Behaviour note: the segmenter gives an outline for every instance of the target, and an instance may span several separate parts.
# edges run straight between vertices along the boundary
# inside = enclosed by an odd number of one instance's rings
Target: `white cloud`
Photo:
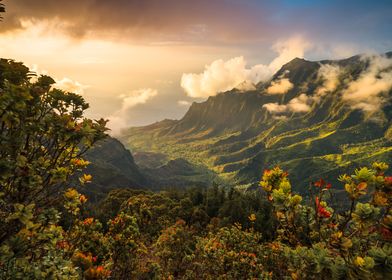
[[[177,103],[178,105],[183,106],[190,106],[191,104],[191,102],[183,100],[179,100]]]
[[[188,95],[195,98],[205,98],[209,96],[213,96],[220,92],[228,91],[245,81],[249,81],[254,84],[262,81],[266,81],[271,78],[274,73],[281,68],[281,66],[296,57],[303,57],[305,52],[311,45],[301,37],[297,36],[284,41],[279,41],[273,46],[273,50],[277,52],[278,56],[268,65],[259,64],[251,67],[247,67],[246,60],[241,56],[224,61],[222,59],[213,61],[210,65],[206,65],[204,71],[198,74],[190,73],[183,73],[181,80],[181,85]]]
[[[241,56],[230,59],[229,61],[217,60],[206,66],[204,72],[200,74],[194,74],[190,73],[182,75],[181,81],[181,85],[190,97],[197,98],[204,98],[210,96],[216,95],[217,93],[227,91],[232,89],[246,80],[250,80],[251,82],[256,83],[262,79],[270,76],[269,69],[266,67],[260,67],[260,65],[255,66],[250,69],[246,68],[246,60]]]
[[[285,113],[287,110],[287,105],[281,104],[281,105],[277,103],[267,103],[262,106],[264,108],[269,112],[272,113]]]
[[[310,97],[305,94],[300,94],[299,96],[290,100],[287,104],[269,103],[263,105],[262,107],[266,109],[269,112],[275,114],[280,114],[289,112],[302,113],[309,112],[311,109],[310,105],[312,102],[312,97]]]
[[[120,99],[121,97],[123,99],[122,106],[121,110],[125,111],[139,104],[144,104],[148,101],[147,100],[157,95],[157,90],[149,88],[145,88],[133,91],[128,94],[124,95],[120,95]]]
[[[294,36],[286,40],[281,40],[273,45],[272,49],[279,54],[268,66],[274,74],[277,71],[285,64],[293,59],[297,57],[299,58],[303,58],[306,51],[313,47],[313,45],[301,36]]]
[[[351,82],[343,93],[343,100],[347,102],[354,109],[360,109],[366,112],[372,113],[380,109],[387,101],[386,93],[388,93],[392,88],[392,59],[386,57],[384,56],[375,55],[362,58],[369,63],[368,68],[355,80]]]
[[[52,85],[53,88],[55,88],[68,92],[76,93],[81,95],[84,94],[84,90],[90,87],[89,85],[84,85],[81,83],[77,81],[71,79],[67,77],[63,77],[62,79],[59,79],[55,77],[52,78],[55,80],[55,84]],[[36,76],[32,77],[31,81],[36,82],[39,76],[44,75],[49,75],[47,70],[41,69],[40,68],[37,64],[32,64],[34,65],[27,65],[30,70],[30,72],[34,72]]]
[[[59,80],[55,79],[56,83],[53,86],[53,87],[64,91],[78,94],[82,95],[83,94],[85,89],[89,88],[91,86],[85,85],[66,77],[62,78],[64,79]]]
[[[318,72],[318,76],[323,82],[321,86],[316,90],[316,95],[321,96],[323,96],[329,92],[334,92],[339,84],[339,75],[340,77],[342,71],[340,67],[337,65],[328,64],[324,64],[322,65],[321,65]]]
[[[133,91],[128,94],[119,96],[122,100],[122,104],[120,109],[110,116],[108,117],[109,121],[108,125],[111,130],[111,135],[118,135],[122,130],[128,126],[128,119],[127,117],[129,109],[136,106],[140,104],[144,104],[150,99],[156,96],[159,92],[155,89],[147,88],[137,90]]]
[[[291,99],[287,106],[290,111],[300,113],[309,112],[311,109],[312,108],[308,105],[313,102],[312,101],[313,99],[305,94],[300,94],[298,97]]]
[[[267,94],[286,94],[289,90],[293,88],[293,85],[288,78],[282,78],[275,81],[272,81],[270,86],[266,89]]]
[[[110,129],[110,134],[113,136],[119,135],[123,129],[125,129],[127,126],[127,122],[124,118],[124,116],[118,116],[115,114],[116,115],[109,116],[107,119],[109,120],[108,125],[108,126]]]

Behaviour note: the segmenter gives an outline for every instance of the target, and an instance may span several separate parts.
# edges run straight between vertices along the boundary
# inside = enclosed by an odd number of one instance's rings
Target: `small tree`
[[[2,222],[0,226],[0,278],[5,279],[11,275],[21,274],[27,277],[45,278],[60,272],[63,268],[57,262],[63,262],[61,251],[57,250],[56,245],[63,237],[62,228],[58,226],[60,216],[55,207],[59,206],[63,199],[62,193],[73,182],[71,178],[77,170],[81,170],[89,163],[80,157],[97,141],[105,137],[106,121],[102,119],[95,121],[82,116],[88,105],[81,96],[53,88],[54,80],[48,76],[40,76],[33,82],[30,78],[34,75],[23,64],[1,58],[0,63],[0,218]],[[84,174],[79,181],[83,184],[90,180],[92,176]],[[76,194],[77,199],[85,200],[80,194]],[[66,268],[68,263],[63,263]]]

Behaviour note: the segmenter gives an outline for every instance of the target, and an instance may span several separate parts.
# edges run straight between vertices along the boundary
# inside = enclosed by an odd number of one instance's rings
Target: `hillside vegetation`
[[[183,118],[179,120],[165,120],[148,126],[130,128],[119,139],[134,151],[140,153],[144,152],[165,154],[170,159],[183,158],[194,164],[203,166],[217,175],[214,180],[231,185],[256,186],[261,176],[260,170],[272,165],[278,165],[293,174],[292,179],[299,191],[304,191],[310,182],[324,177],[336,183],[338,174],[376,160],[382,160],[392,164],[392,107],[389,101],[391,97],[391,89],[377,91],[372,101],[348,99],[353,83],[358,83],[366,79],[370,80],[368,86],[370,92],[375,84],[387,81],[392,69],[392,52],[382,56],[369,57],[355,56],[344,60],[312,62],[296,58],[282,67],[274,76],[270,82],[257,84],[256,90],[248,91],[234,90],[216,95],[201,103],[193,103]],[[293,85],[283,94],[270,94],[267,89],[279,83],[283,78]],[[377,59],[384,59],[386,63],[380,65]],[[381,104],[372,104],[379,99]],[[366,90],[366,86],[356,90]]]

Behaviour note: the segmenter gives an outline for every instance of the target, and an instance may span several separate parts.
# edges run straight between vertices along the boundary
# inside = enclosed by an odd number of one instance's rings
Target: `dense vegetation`
[[[82,155],[98,141],[105,138],[106,122],[87,119],[83,115],[88,106],[81,96],[52,88],[54,80],[47,76],[35,77],[24,64],[2,59],[0,63],[0,126],[1,130],[0,165],[0,279],[312,279],[386,279],[392,277],[392,211],[391,206],[392,178],[386,175],[388,165],[381,162],[374,163],[371,168],[360,168],[352,175],[342,175],[339,179],[342,185],[334,186],[345,190],[350,206],[346,211],[334,209],[327,203],[334,200],[330,185],[321,179],[313,183],[308,192],[309,199],[303,199],[300,195],[293,193],[287,173],[278,167],[264,171],[258,190],[245,192],[223,189],[216,185],[206,189],[195,188],[154,192],[120,189],[109,192],[105,198],[96,204],[89,203],[89,198],[79,192],[88,189],[92,176],[82,171],[89,164]]]

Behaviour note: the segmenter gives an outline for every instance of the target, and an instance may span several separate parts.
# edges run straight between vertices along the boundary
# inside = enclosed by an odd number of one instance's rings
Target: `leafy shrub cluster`
[[[386,175],[388,165],[377,161],[371,167],[358,169],[351,175],[342,175],[339,179],[342,183],[341,187],[347,193],[348,209],[340,212],[329,205],[333,191],[330,185],[321,179],[312,184],[308,201],[293,192],[287,173],[278,167],[264,171],[258,190],[243,192],[232,190],[225,191],[217,186],[206,189],[173,190],[157,193],[124,189],[112,191],[99,204],[91,205],[83,192],[93,178],[81,171],[89,164],[82,157],[85,151],[105,136],[105,120],[89,120],[82,115],[88,106],[81,96],[52,88],[54,80],[47,76],[31,79],[31,72],[22,64],[7,60],[0,60],[0,221],[0,279],[390,279],[392,275],[392,211],[391,207],[392,177]]]

